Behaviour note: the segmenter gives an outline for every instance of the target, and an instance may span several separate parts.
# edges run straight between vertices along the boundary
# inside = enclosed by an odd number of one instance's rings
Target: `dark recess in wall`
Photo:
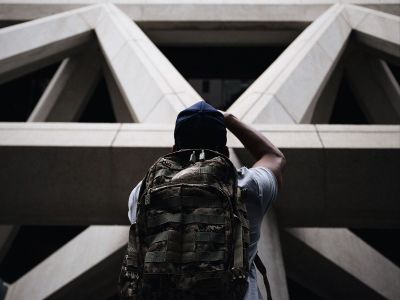
[[[241,47],[159,47],[163,53],[186,79],[203,78],[245,79],[255,79],[272,64],[275,59],[285,50],[285,47],[252,47],[245,46]]]
[[[92,96],[88,102],[86,107],[83,111],[81,116],[79,122],[115,123],[116,119],[113,109],[110,96],[104,76],[102,76]]]
[[[0,85],[0,122],[25,122],[29,117],[58,67],[60,63],[57,63],[11,81]],[[116,119],[113,110],[110,95],[104,77],[102,76],[96,88],[82,113],[79,122],[84,122],[115,123]]]
[[[206,80],[217,79],[221,80],[222,88],[222,95],[227,94],[232,95],[224,100],[222,105],[215,104],[222,99],[209,99],[205,98],[206,101],[220,109],[225,110],[239,97],[250,84],[266,70],[285,49],[285,47],[267,47],[263,46],[255,47],[246,46],[238,47],[200,47],[160,47],[160,49],[176,68],[187,80],[194,79],[202,79]],[[240,84],[248,82],[243,86]],[[201,94],[201,90],[196,91]]]
[[[367,118],[361,108],[358,101],[354,95],[349,85],[345,75],[344,75],[341,81],[340,85],[333,109],[329,124],[369,124]]]
[[[391,63],[388,63],[387,61],[388,66],[395,78],[398,84],[400,85],[400,65],[395,65]]]
[[[324,299],[316,295],[311,291],[304,287],[300,284],[293,280],[287,277],[286,279],[287,281],[289,295],[289,299],[292,300],[305,300],[303,299],[312,300],[320,300]]]
[[[400,229],[349,229],[368,244],[379,252],[399,267],[400,267],[400,243],[398,242],[398,238],[400,235]]]
[[[0,122],[25,122],[27,120],[58,67],[59,62],[36,71],[0,85]]]

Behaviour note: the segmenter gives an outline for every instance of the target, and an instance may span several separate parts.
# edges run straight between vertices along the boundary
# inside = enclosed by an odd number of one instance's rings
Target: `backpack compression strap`
[[[267,276],[267,272],[266,268],[258,254],[259,253],[257,253],[254,259],[254,261],[255,265],[261,274],[262,274],[265,287],[266,287],[267,296],[267,300],[272,300],[272,297],[270,285]]]

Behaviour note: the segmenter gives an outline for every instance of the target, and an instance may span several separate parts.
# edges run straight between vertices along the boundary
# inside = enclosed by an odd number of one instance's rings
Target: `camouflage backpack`
[[[243,299],[247,289],[247,280],[249,269],[247,250],[249,243],[249,226],[244,199],[245,191],[237,187],[237,172],[232,163],[228,158],[215,151],[198,149],[196,150],[183,150],[163,156],[150,168],[141,186],[137,209],[137,223],[131,225],[127,252],[124,259],[119,280],[121,299],[233,299]]]

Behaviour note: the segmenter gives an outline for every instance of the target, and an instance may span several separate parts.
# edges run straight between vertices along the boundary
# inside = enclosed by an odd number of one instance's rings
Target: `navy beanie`
[[[201,101],[197,103],[179,113],[176,120],[176,124],[174,134],[175,144],[178,149],[201,148],[215,149],[217,147],[225,146],[227,141],[227,132],[223,114],[213,107],[204,101]]]

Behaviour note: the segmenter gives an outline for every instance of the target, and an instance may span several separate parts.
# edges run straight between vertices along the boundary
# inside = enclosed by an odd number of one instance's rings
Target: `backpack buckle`
[[[145,197],[145,205],[149,205],[150,203],[150,194],[146,194]]]
[[[199,154],[199,159],[200,161],[204,161],[205,159],[205,154],[204,149],[202,149],[200,155]]]
[[[241,279],[246,279],[246,277],[242,269],[236,268],[237,267],[232,267],[231,269],[232,279],[230,280],[234,281],[238,279],[243,280]]]
[[[189,161],[194,164],[196,161],[196,155],[195,151],[193,151],[190,157]]]

